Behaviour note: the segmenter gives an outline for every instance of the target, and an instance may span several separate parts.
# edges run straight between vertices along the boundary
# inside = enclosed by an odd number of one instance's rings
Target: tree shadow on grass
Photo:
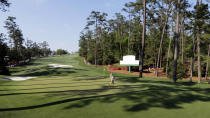
[[[51,106],[62,104],[70,104],[63,108],[64,110],[68,110],[76,108],[81,108],[89,105],[95,102],[110,104],[125,99],[127,102],[123,104],[123,109],[127,112],[137,112],[147,110],[151,108],[179,109],[183,109],[182,105],[186,103],[190,103],[198,101],[206,102],[210,102],[210,88],[200,88],[193,86],[196,83],[180,82],[175,84],[169,81],[165,80],[140,79],[137,77],[126,77],[116,76],[119,81],[130,83],[140,83],[136,85],[120,85],[116,87],[102,86],[98,89],[76,90],[54,91],[35,92],[27,93],[16,93],[0,94],[0,96],[5,96],[3,97],[14,95],[23,95],[28,94],[26,95],[39,94],[45,94],[49,97],[58,96],[69,98],[67,99],[36,105],[22,107],[10,108],[0,108],[0,112],[7,111],[12,111],[27,110],[34,109]],[[107,92],[112,89],[118,91],[118,93],[101,95],[101,93]],[[88,82],[81,82],[84,83],[89,83],[94,80],[98,79],[98,77],[93,78],[89,77],[89,78],[81,80],[91,80]],[[100,78],[101,79],[105,78],[102,75]],[[73,98],[78,95],[80,97]],[[61,83],[64,84],[71,84],[69,83]],[[53,84],[59,84],[58,82]],[[49,83],[52,84],[54,83]]]
[[[70,87],[78,87],[78,85],[67,85],[69,86],[65,86],[51,87],[41,87],[37,88],[23,89],[14,89],[4,90],[0,90],[1,91],[14,91],[12,92],[17,91],[26,91],[30,90],[28,91],[33,90],[44,90],[58,88],[58,89]],[[90,85],[79,85],[79,87],[84,87],[97,86],[101,86],[105,84],[92,84]],[[11,93],[9,94],[5,94],[8,95],[14,95]],[[1,95],[4,96],[4,94],[0,94],[1,97]],[[30,84],[29,86],[31,86]],[[19,94],[21,94],[20,92]]]
[[[128,77],[116,76],[119,81],[133,83],[142,83],[157,84],[163,84],[168,85],[183,86],[193,86],[197,84],[197,83],[194,82],[180,81],[176,83],[174,83],[170,81],[167,80],[169,79],[148,79],[142,78],[144,79],[137,77]]]
[[[48,66],[43,66],[45,67],[41,67],[25,70],[24,73],[18,74],[15,75],[20,76],[65,76],[69,75],[73,73],[76,73],[76,71],[72,69],[67,69],[61,68],[57,69],[53,68],[49,68]]]
[[[35,109],[45,107],[56,105],[60,104],[67,103],[71,102],[85,99],[90,99],[98,97],[96,96],[92,96],[90,97],[86,97],[74,98],[62,100],[60,101],[52,102],[44,104],[31,106],[23,107],[12,108],[0,109],[0,112],[7,111],[17,111],[24,110]],[[92,102],[92,101],[93,100],[89,101]],[[101,97],[100,95],[99,97]]]
[[[88,71],[87,69],[75,68],[54,68],[47,66],[42,66],[40,67],[35,67],[27,69],[22,67],[20,68],[21,67],[17,67],[13,69],[11,69],[11,73],[18,76],[66,76],[71,74],[72,73],[80,72],[84,71]]]
[[[73,82],[72,83],[64,82],[66,83],[58,82],[60,83],[56,82],[58,83],[54,82],[53,83],[49,83],[45,84],[46,83],[38,84],[4,84],[0,86],[25,86],[23,87],[32,86],[39,86],[52,85],[60,85],[58,86],[62,85],[66,85],[79,84],[86,84],[91,82],[75,82],[77,83]],[[94,83],[99,83],[103,82],[105,83],[108,81],[97,81],[99,82],[95,81]]]
[[[24,65],[18,66],[11,68],[10,69],[10,73],[16,73],[21,72],[26,70],[26,67],[30,66],[34,66],[34,68],[38,68],[35,66],[39,66],[43,64],[41,63],[36,63],[38,62],[34,63],[29,63]],[[30,68],[29,70],[31,70]]]
[[[50,94],[46,96],[63,96],[67,95],[72,97],[73,96],[78,95],[83,96],[92,95],[96,95],[102,92],[105,92],[109,90],[110,89],[106,86],[101,87],[103,88],[94,89],[80,90],[68,90],[58,91],[60,90],[56,91],[49,91],[33,92],[26,92],[10,93],[0,94],[0,96],[4,97],[8,96],[19,95],[26,95],[41,94]],[[86,86],[93,86],[91,85],[83,85]],[[111,88],[114,89],[118,89],[116,88]]]
[[[103,76],[91,77],[86,76],[86,78],[81,78],[83,79],[79,78],[73,80],[76,81],[82,81],[95,80],[102,80],[107,78],[107,76]]]
[[[139,91],[130,91],[115,94],[106,96],[97,97],[93,99],[89,99],[81,100],[76,103],[71,104],[63,109],[81,108],[86,106],[96,101],[98,102],[110,104],[108,103],[114,103],[121,100],[121,99],[125,99],[130,103],[125,104],[123,108],[124,108],[125,111],[130,112],[137,112],[150,109],[151,108],[155,108],[176,109],[183,109],[182,104],[196,102],[196,101],[209,102],[210,100],[210,95],[207,94],[210,92],[210,89],[200,89],[194,88],[196,89],[187,88],[181,89],[183,88],[177,88],[162,86],[152,85],[142,85],[145,87],[149,86],[148,87],[148,89]],[[124,90],[129,87],[127,86],[126,88],[122,89],[122,91],[126,91]]]
[[[124,110],[128,112],[137,112],[150,109],[150,108],[154,108],[177,109],[183,109],[182,104],[196,102],[196,101],[209,102],[210,100],[210,95],[207,94],[210,92],[210,89],[204,88],[184,87],[180,87],[157,85],[141,84],[143,85],[129,85],[110,88],[108,86],[104,86],[98,89],[80,90],[55,91],[40,92],[26,93],[18,93],[14,95],[31,94],[43,94],[41,93],[50,94],[48,95],[49,97],[56,96],[63,96],[61,97],[68,96],[66,97],[81,96],[77,98],[73,98],[46,103],[44,104],[28,106],[24,107],[10,108],[0,109],[0,112],[5,111],[11,111],[26,110],[40,108],[44,107],[57,105],[66,103],[70,104],[63,109],[67,110],[75,108],[81,108],[89,105],[93,103],[94,102],[105,103],[107,104],[114,103],[123,99],[125,99],[129,102],[126,102],[123,106]],[[109,90],[111,89],[116,89],[120,92],[113,94],[100,95],[100,94]]]
[[[40,63],[32,61],[32,62],[29,63],[23,66],[37,66],[42,65],[44,64]]]

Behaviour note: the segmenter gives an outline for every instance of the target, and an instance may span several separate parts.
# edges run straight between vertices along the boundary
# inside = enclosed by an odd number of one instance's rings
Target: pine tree
[[[174,43],[174,59],[173,74],[173,82],[176,82],[177,80],[177,66],[178,52],[178,43],[180,35],[179,29],[179,25],[180,19],[179,20],[180,10],[180,0],[178,0],[178,2],[176,6],[176,13],[177,11],[176,18],[176,29]]]

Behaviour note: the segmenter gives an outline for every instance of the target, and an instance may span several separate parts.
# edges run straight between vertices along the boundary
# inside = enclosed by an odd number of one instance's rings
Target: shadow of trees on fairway
[[[13,91],[11,92],[18,91],[23,91],[38,90],[44,90],[58,88],[56,89],[71,87],[78,87],[78,85],[65,85],[67,86],[63,86],[51,87],[42,87],[36,88],[22,89],[14,89],[4,90],[0,90],[1,91]],[[36,92],[32,93],[12,93],[4,94],[0,94],[0,96],[12,95],[19,94],[17,95],[24,94],[37,94],[35,93],[39,94],[39,91],[38,93]],[[103,84],[93,84],[91,85],[80,85],[80,87],[89,87],[94,85],[99,86],[105,85]],[[50,91],[47,93],[52,93]],[[34,86],[32,85],[27,85],[30,86]],[[63,91],[59,91],[57,92],[61,92]],[[45,93],[47,92],[42,92]],[[62,84],[64,84],[63,82]],[[19,86],[21,86],[20,84]],[[54,92],[53,90],[52,92]]]
[[[32,66],[36,67],[37,66],[41,66],[42,64],[43,63],[33,62],[34,63],[31,62],[29,63],[24,65],[18,66],[11,68],[10,69],[10,73],[15,73],[25,71],[28,66]]]
[[[109,78],[106,76],[102,76],[90,77],[86,76],[86,78],[81,78],[83,79],[79,78],[74,79],[74,81],[83,81],[96,80],[101,80]]]
[[[79,84],[87,84],[91,82],[86,82],[82,81],[84,82],[80,81],[82,82],[75,82],[77,83],[73,82],[72,83],[64,82],[66,83],[60,82],[47,83],[33,84],[6,84],[0,85],[1,86],[23,86],[27,87],[28,86],[29,87],[34,86],[38,86],[53,85],[60,85],[58,86],[62,85],[66,85]],[[99,83],[104,82],[104,83],[107,81],[97,81],[99,82],[95,81],[94,83]],[[18,90],[20,89],[16,89],[14,90]],[[35,80],[30,80],[33,81]],[[90,84],[93,85],[95,84]],[[45,86],[44,88],[46,88]],[[11,88],[10,90],[12,90]]]
[[[126,92],[119,93],[112,95],[97,97],[93,99],[87,99],[76,102],[78,103],[71,104],[67,107],[64,108],[66,109],[79,108],[84,107],[88,105],[92,102],[97,101],[103,103],[107,103],[107,104],[116,102],[122,99],[126,99],[129,103],[125,105],[124,106],[125,111],[130,112],[136,112],[144,110],[148,110],[149,108],[160,107],[158,108],[175,109],[180,109],[182,108],[182,104],[195,102],[196,101],[204,101],[202,102],[210,101],[210,95],[208,95],[210,91],[210,89],[192,88],[177,88],[169,86],[165,86],[151,85],[146,84],[144,85],[139,85],[142,87],[134,86],[125,86],[121,88],[121,90]],[[130,90],[138,88],[147,88],[149,89],[137,91],[126,91],[126,88],[130,88]]]
[[[66,104],[63,110],[68,110],[76,108],[81,108],[89,105],[95,102],[110,104],[115,103],[121,100],[127,100],[123,105],[123,109],[128,112],[137,112],[150,109],[151,108],[155,108],[178,109],[183,109],[182,105],[186,103],[190,103],[198,101],[206,102],[210,102],[210,88],[198,88],[192,84],[188,84],[184,82],[179,83],[174,85],[168,81],[148,80],[134,80],[131,82],[138,82],[142,84],[129,85],[109,86],[102,86],[98,89],[76,90],[54,91],[39,92],[23,93],[0,94],[0,96],[19,95],[30,94],[28,95],[35,94],[47,94],[48,97],[59,96],[67,98],[62,100],[46,103],[44,104],[12,108],[0,108],[0,112],[6,111],[10,111],[27,110],[34,109],[51,106],[62,104]],[[110,90],[116,90],[119,92],[112,94],[107,94],[103,95],[103,93],[107,92]],[[129,82],[131,80],[124,80],[120,80]],[[80,97],[73,98],[78,95]],[[126,78],[129,79],[134,79],[132,78]]]
[[[70,68],[66,69],[68,68],[51,68],[47,66],[42,66],[44,67],[40,67],[24,70],[23,73],[17,74],[19,76],[66,76],[73,73],[77,73],[75,72],[79,70],[77,69],[72,69],[74,68],[68,69]],[[17,72],[16,70],[15,72]]]
[[[181,81],[174,83],[170,81],[167,79],[151,79],[153,80],[149,79],[139,79],[139,77],[127,77],[117,76],[118,80],[123,82],[136,83],[143,83],[154,84],[171,85],[180,86],[184,86],[188,87],[196,85],[198,83],[186,81]]]

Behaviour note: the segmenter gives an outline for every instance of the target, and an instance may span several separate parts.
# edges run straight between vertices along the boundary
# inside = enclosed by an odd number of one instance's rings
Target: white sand
[[[65,65],[53,64],[49,64],[50,67],[55,68],[72,68],[74,66],[70,65]]]
[[[22,81],[32,79],[37,77],[19,77],[15,76],[11,76],[7,78],[10,80],[15,81]]]
[[[8,80],[15,81],[22,81],[32,79],[37,77],[22,77],[14,76],[10,76],[4,79],[1,79],[0,77],[0,80],[10,81]],[[70,65],[64,65],[54,64],[50,64],[48,65],[52,68],[71,68],[74,66]]]

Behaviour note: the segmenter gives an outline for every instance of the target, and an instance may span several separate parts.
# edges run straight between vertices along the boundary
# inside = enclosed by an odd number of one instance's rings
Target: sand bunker
[[[15,81],[22,81],[32,79],[37,77],[19,77],[11,76],[7,78],[10,80]]]
[[[64,65],[54,64],[50,64],[48,65],[52,68],[72,68],[74,66],[70,65]]]

